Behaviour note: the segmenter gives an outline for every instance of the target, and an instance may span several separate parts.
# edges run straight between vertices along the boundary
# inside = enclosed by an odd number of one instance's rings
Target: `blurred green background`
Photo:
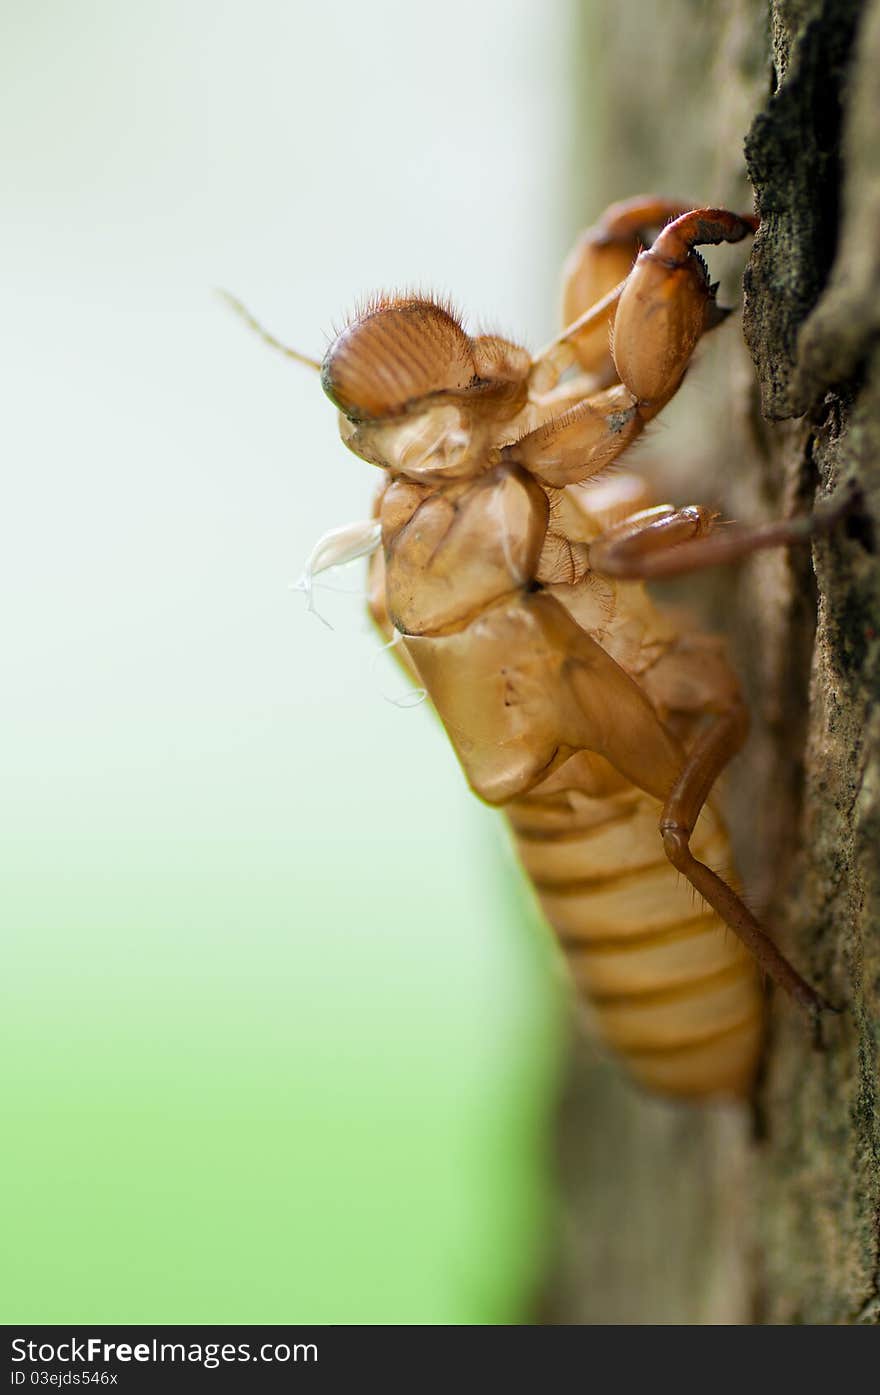
[[[449,292],[479,322],[539,343],[554,331],[558,268],[574,228],[567,216],[571,25],[568,6],[500,0],[474,5],[229,3],[4,3],[0,139],[6,173],[4,284],[5,623],[3,861],[3,1322],[510,1322],[529,1314],[553,1233],[548,1142],[561,1043],[561,992],[549,936],[535,923],[495,816],[475,803],[431,714],[384,701],[407,686],[366,627],[357,595],[324,596],[336,629],[321,627],[288,587],[321,532],[368,514],[375,477],[339,444],[333,412],[310,375],[266,351],[212,297],[212,286],[231,287],[285,339],[320,355],[332,321],[370,288],[418,284]]]

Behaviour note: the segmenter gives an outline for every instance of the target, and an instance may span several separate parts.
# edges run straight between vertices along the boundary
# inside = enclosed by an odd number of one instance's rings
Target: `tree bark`
[[[633,0],[595,0],[581,9],[584,66],[579,131],[597,151],[598,176],[575,212],[586,223],[610,200],[649,190],[750,210],[755,200],[762,224],[743,275],[743,255],[724,253],[719,300],[745,304],[741,332],[733,322],[713,336],[700,366],[662,417],[670,426],[640,456],[672,501],[714,503],[728,517],[757,522],[858,490],[846,519],[812,549],[761,555],[700,585],[704,622],[727,635],[752,705],[753,736],[732,772],[726,802],[744,885],[789,957],[843,1011],[829,1022],[819,1051],[799,1011],[775,996],[761,1083],[750,1106],[692,1108],[638,1096],[586,1041],[576,1046],[560,1127],[561,1254],[544,1315],[556,1322],[880,1322],[880,1123],[877,1100],[880,1018],[880,565],[876,552],[880,500],[880,0],[771,0],[734,0],[727,6],[679,0],[648,8]]]

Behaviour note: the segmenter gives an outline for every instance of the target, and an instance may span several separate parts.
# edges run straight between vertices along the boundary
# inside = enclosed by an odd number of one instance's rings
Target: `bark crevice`
[[[880,1323],[880,703],[880,117],[880,0],[735,0],[727,8],[670,0],[656,35],[643,5],[596,0],[583,8],[585,65],[590,78],[579,130],[597,132],[597,175],[582,222],[613,199],[652,189],[749,210],[754,195],[763,222],[746,268],[732,255],[721,268],[726,303],[745,299],[744,336],[721,329],[671,407],[641,458],[674,503],[706,502],[748,523],[804,508],[856,485],[857,498],[846,519],[809,551],[758,557],[700,587],[704,622],[726,633],[751,702],[753,737],[732,772],[726,800],[746,892],[797,967],[846,1012],[827,1024],[825,1050],[815,1051],[800,1014],[786,1002],[774,1001],[764,1071],[753,1113],[712,1110],[696,1113],[634,1095],[586,1043],[577,1051],[562,1128],[563,1240],[551,1308],[554,1321]],[[626,78],[641,51],[654,57],[643,82]],[[687,92],[689,122],[683,127],[678,92]],[[602,82],[595,82],[597,52],[602,53]]]

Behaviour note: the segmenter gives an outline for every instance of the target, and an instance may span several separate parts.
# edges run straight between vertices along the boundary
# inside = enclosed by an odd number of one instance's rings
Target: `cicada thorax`
[[[383,495],[380,514],[385,562],[386,607],[393,626],[406,636],[440,636],[464,629],[487,607],[529,585],[534,577],[546,532],[548,505],[546,493],[521,470],[500,464],[473,480],[442,485],[425,484],[403,477],[393,481]]]

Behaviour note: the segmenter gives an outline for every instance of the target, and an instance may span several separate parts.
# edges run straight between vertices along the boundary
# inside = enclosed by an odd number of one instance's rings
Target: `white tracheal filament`
[[[322,536],[314,546],[299,579],[294,585],[294,589],[306,593],[308,610],[330,629],[334,628],[317,609],[314,602],[315,578],[323,572],[373,554],[381,545],[381,523],[377,520],[369,520],[343,526],[332,530]]]
[[[428,698],[427,688],[417,687],[408,691],[398,698],[393,697],[383,691],[381,695],[385,701],[396,707],[403,709],[412,708],[420,705]],[[382,646],[372,655],[371,667],[381,654],[392,649],[400,643],[403,637],[402,633],[394,628],[392,639]]]
[[[381,524],[377,519],[336,528],[323,535],[314,546],[300,577],[292,589],[304,592],[307,598],[308,608],[325,625],[332,630],[333,626],[317,609],[314,602],[315,578],[324,572],[371,555],[381,546]],[[427,689],[414,688],[397,699],[381,692],[384,700],[400,708],[408,708],[420,705],[427,699]],[[395,647],[403,638],[402,633],[395,629],[391,640],[373,653],[371,666],[382,653]]]

